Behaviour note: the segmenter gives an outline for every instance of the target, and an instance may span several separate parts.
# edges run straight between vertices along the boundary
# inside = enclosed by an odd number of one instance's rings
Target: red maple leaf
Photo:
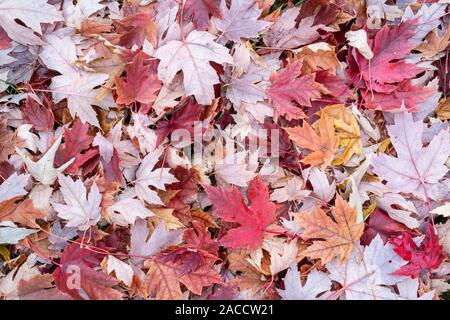
[[[418,277],[421,272],[438,268],[445,258],[445,257],[442,251],[442,247],[439,242],[439,238],[434,231],[434,227],[428,223],[425,238],[419,247],[418,247],[412,238],[410,232],[404,232],[399,236],[393,237],[390,242],[394,245],[394,251],[405,260],[411,262],[394,272],[395,275]]]
[[[370,109],[380,109],[383,111],[399,111],[403,103],[408,112],[415,112],[419,111],[418,106],[419,104],[424,102],[434,91],[433,89],[425,87],[421,85],[414,85],[409,81],[405,81],[398,86],[395,90],[389,93],[368,92],[364,93],[366,102],[365,106]]]
[[[249,251],[253,251],[262,244],[264,232],[265,228],[274,222],[276,218],[276,208],[274,203],[270,202],[268,188],[259,177],[255,177],[250,183],[248,191],[249,207],[247,206],[241,193],[235,186],[228,190],[222,187],[204,186],[206,192],[214,207],[214,211],[216,215],[225,221],[239,224],[239,227],[231,229],[227,233],[220,241],[221,245],[235,249],[247,247]]]
[[[273,73],[270,79],[272,83],[267,92],[269,100],[269,103],[272,103],[274,107],[274,121],[277,121],[279,116],[283,116],[288,120],[304,118],[307,117],[300,107],[301,106],[311,107],[311,103],[310,99],[315,98],[320,98],[322,93],[327,93],[328,91],[323,85],[315,81],[315,75],[314,73],[306,75],[300,77],[302,65],[300,62],[295,62],[286,66],[279,74]]]
[[[159,121],[156,129],[157,139],[156,145],[159,146],[164,140],[167,137],[173,132],[178,129],[187,129],[192,135],[194,122],[199,120],[201,113],[204,109],[202,105],[197,104],[194,99],[189,99],[188,103],[184,106],[173,113],[170,120],[163,120]]]
[[[100,253],[96,253],[83,247],[76,243],[71,243],[64,251],[58,267],[53,273],[54,278],[57,288],[63,292],[67,293],[76,299],[108,300],[112,299],[117,300],[122,299],[122,294],[118,291],[112,288],[120,282],[108,275],[100,271],[96,271],[94,268],[99,267],[100,263],[104,256]]]
[[[210,15],[211,15],[221,19],[222,15],[219,5],[219,0],[186,0],[184,6],[183,20],[188,21],[192,20],[197,30],[205,30],[209,27],[210,23]]]
[[[399,235],[403,232],[410,231],[407,227],[399,222],[392,219],[387,213],[377,207],[370,215],[368,220],[366,223],[366,228],[363,234],[360,239],[362,245],[369,245],[373,238],[378,234],[385,243],[393,236]]]
[[[121,78],[116,76],[116,89],[118,97],[116,102],[119,104],[123,104],[127,105],[136,102],[144,103],[144,104],[153,102],[156,98],[156,92],[160,89],[162,85],[161,81],[158,80],[157,75],[150,72],[151,66],[145,63],[145,53],[139,52],[134,58],[131,64],[128,66],[126,76],[126,82]]]
[[[353,95],[348,86],[341,77],[333,75],[327,70],[321,70],[316,72],[315,81],[321,84],[330,92],[327,94],[337,98],[341,101],[343,101],[348,98],[351,98]]]
[[[160,254],[157,258],[161,261],[167,262],[168,261],[176,263],[179,267],[180,273],[184,275],[194,271],[203,266],[212,266],[218,258],[218,251],[219,247],[216,241],[211,239],[211,235],[203,223],[196,221],[192,221],[193,228],[187,229],[184,233],[184,238],[187,244],[176,247]]]
[[[23,110],[24,118],[27,123],[32,124],[35,130],[40,131],[52,131],[54,124],[54,117],[49,100],[44,96],[44,105],[42,105],[37,102],[29,96],[27,96]]]
[[[71,159],[75,157],[75,161],[67,170],[67,172],[75,174],[81,166],[89,160],[96,156],[99,150],[90,148],[90,146],[94,138],[88,134],[89,126],[88,122],[84,124],[77,118],[73,123],[72,128],[68,129],[64,128],[64,135],[65,143],[59,147],[56,153],[55,160],[55,165],[60,166]]]
[[[365,58],[355,49],[351,50],[353,56],[349,56],[349,60],[354,59],[358,67],[366,88],[380,92],[389,93],[398,87],[394,84],[411,78],[424,70],[412,64],[401,61],[416,45],[407,41],[416,34],[415,29],[417,25],[417,19],[413,19],[401,23],[391,29],[386,25],[376,34],[374,40],[369,40],[369,44],[373,49],[373,58],[369,60]],[[349,61],[349,65],[354,64]]]
[[[130,49],[135,45],[139,48],[141,48],[146,38],[155,48],[157,44],[157,28],[155,23],[152,18],[148,13],[144,12],[140,12],[126,17],[121,20],[114,21],[115,25],[116,25],[118,34],[120,35],[118,44],[127,48]]]
[[[190,204],[197,200],[198,188],[196,181],[200,181],[200,175],[198,171],[194,168],[188,169],[181,166],[177,166],[176,168],[172,169],[172,173],[178,181],[174,183],[167,186],[167,190],[174,192],[176,192],[167,204],[167,207],[174,209],[173,215],[180,219],[182,223],[189,223],[191,218],[191,209]]]

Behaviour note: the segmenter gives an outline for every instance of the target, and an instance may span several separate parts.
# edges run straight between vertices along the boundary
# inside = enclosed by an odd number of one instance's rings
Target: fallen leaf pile
[[[450,135],[449,2],[445,0],[416,1],[367,0],[0,0],[0,299],[185,299],[204,300],[221,299],[426,300],[450,298]]]

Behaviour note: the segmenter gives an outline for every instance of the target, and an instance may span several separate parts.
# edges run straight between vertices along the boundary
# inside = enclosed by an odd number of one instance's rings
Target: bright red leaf
[[[247,206],[240,191],[234,186],[230,189],[226,189],[222,187],[205,186],[205,190],[214,207],[215,214],[224,221],[239,224],[239,227],[231,229],[227,233],[220,241],[221,245],[235,249],[238,248],[248,248],[249,251],[253,251],[261,245],[263,240],[265,228],[274,222],[276,218],[275,210],[276,210],[275,204],[270,201],[268,188],[260,178],[256,177],[250,183],[248,191],[248,195],[250,206]]]
[[[395,247],[394,249],[397,254],[409,263],[398,270],[393,274],[399,275],[417,277],[424,271],[430,271],[439,267],[445,258],[442,251],[442,247],[439,242],[439,238],[434,231],[434,227],[428,223],[424,241],[418,247],[414,241],[409,232],[404,232],[399,236],[392,238],[391,242]]]
[[[390,218],[388,214],[381,209],[377,208],[370,214],[368,221],[367,219],[366,228],[360,240],[362,245],[369,245],[373,238],[378,234],[379,234],[383,242],[387,242],[391,237],[395,235],[399,235],[403,232],[409,231],[409,229],[404,225]]]

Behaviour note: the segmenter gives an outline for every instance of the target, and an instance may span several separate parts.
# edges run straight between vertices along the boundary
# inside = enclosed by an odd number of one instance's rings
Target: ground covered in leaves
[[[449,289],[450,220],[449,171],[450,140],[449,57],[450,30],[447,0],[308,0],[304,1],[256,0],[0,0],[0,299],[442,299]]]

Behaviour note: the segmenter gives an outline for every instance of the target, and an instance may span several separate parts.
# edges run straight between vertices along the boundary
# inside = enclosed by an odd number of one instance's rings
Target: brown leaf
[[[335,52],[331,50],[320,50],[314,51],[307,47],[305,47],[295,55],[298,59],[303,61],[302,70],[302,74],[308,74],[320,70],[329,70],[334,76],[336,73],[336,68],[340,66],[340,63],[337,57]]]
[[[14,198],[0,203],[0,221],[9,220],[27,227],[34,228],[39,228],[39,226],[36,222],[37,219],[44,219],[47,217],[47,213],[35,207],[34,207],[32,199],[27,199],[17,205],[14,205]]]
[[[435,56],[446,49],[450,43],[449,38],[450,40],[450,24],[447,29],[441,38],[438,34],[437,29],[435,29],[426,37],[424,42],[416,49],[421,52],[423,57],[427,58],[431,58]]]

